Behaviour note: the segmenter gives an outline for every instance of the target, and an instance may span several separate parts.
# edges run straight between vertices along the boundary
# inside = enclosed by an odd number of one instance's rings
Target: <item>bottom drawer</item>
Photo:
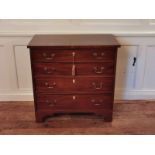
[[[113,100],[113,95],[110,93],[106,93],[108,94],[92,95],[52,95],[38,94],[37,97],[37,108],[46,109],[50,109],[48,108],[54,109],[58,109],[56,108],[63,109],[68,109],[83,108],[87,108],[91,109],[94,108],[112,108]]]

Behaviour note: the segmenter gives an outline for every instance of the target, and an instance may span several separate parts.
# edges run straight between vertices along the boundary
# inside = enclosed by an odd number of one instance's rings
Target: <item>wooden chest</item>
[[[112,121],[113,104],[114,98],[115,74],[116,62],[117,54],[117,50],[120,46],[112,35],[35,35],[27,47],[30,48],[31,65],[32,71],[33,87],[35,107],[36,121],[41,122],[47,117],[57,113],[92,113],[103,116],[105,121]]]

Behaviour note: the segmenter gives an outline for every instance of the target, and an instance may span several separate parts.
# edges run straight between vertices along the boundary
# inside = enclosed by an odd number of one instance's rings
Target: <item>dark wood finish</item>
[[[109,91],[113,92],[113,88],[114,78],[112,77],[87,77],[89,76],[81,77],[77,77],[76,75],[75,79],[74,77],[75,83],[73,83],[73,77],[63,77],[63,78],[59,76],[60,77],[48,77],[41,79],[42,78],[38,79],[35,80],[35,84],[37,89],[36,91],[38,92],[55,93],[68,93],[75,92],[79,93],[84,92],[90,93],[92,92],[97,93],[105,91]]]
[[[108,108],[111,108],[112,98],[112,94],[108,93],[110,94],[105,94],[97,95],[99,94],[93,95],[81,95],[77,94],[73,95],[57,95],[37,94],[37,98],[38,106],[39,110],[40,108],[51,109],[65,109],[63,108],[72,109],[79,109],[83,108],[88,109]]]
[[[102,35],[96,34],[98,35],[93,34],[89,35],[79,34],[75,35],[71,34],[66,34],[62,35],[35,35],[29,44],[28,47],[39,47],[37,46],[46,47],[66,47],[68,48],[78,46],[97,46],[115,46],[119,47],[120,45],[115,38],[111,35]]]
[[[112,75],[110,76],[114,75],[114,64],[111,62],[97,62],[93,63],[75,63],[75,68],[76,74],[77,76],[88,75],[95,76]],[[42,77],[54,75],[55,76],[63,75],[70,76],[72,75],[72,63],[34,63],[33,67],[34,69],[35,77]]]
[[[30,49],[31,64],[32,72],[33,86],[35,106],[36,122],[42,122],[46,118],[57,113],[94,113],[98,115],[103,116],[105,121],[112,121],[112,117],[114,94],[115,75],[117,52],[117,48],[120,46],[117,42],[113,36],[109,35],[36,35],[32,40],[28,46]]]
[[[104,48],[98,49],[99,48],[93,49],[90,48],[86,50],[83,49],[79,50],[75,49],[69,50],[65,50],[49,49],[51,48],[47,49],[46,48],[41,50],[37,49],[34,49],[32,55],[32,60],[36,62],[72,62],[73,58],[72,54],[74,51],[75,55],[75,62],[101,62],[106,60],[107,61],[113,61],[115,56],[115,48],[106,47],[102,47]]]
[[[46,110],[48,109],[44,110],[46,109],[38,110],[36,112],[36,120],[37,122],[41,122],[46,121],[44,120],[51,116],[54,116],[54,114],[71,114],[76,113],[74,114],[80,113],[95,114],[102,117],[104,116],[104,121],[107,122],[111,122],[112,120],[112,108],[105,109],[101,108],[103,109],[84,109],[82,108],[78,109],[80,108],[74,109],[61,109],[58,108],[54,109],[50,109]]]

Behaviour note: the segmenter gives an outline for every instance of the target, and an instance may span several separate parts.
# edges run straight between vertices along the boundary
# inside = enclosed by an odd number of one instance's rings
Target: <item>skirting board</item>
[[[33,101],[33,94],[31,90],[25,90],[27,91],[22,90],[18,91],[6,91],[5,89],[5,92],[0,92],[0,101]]]
[[[135,91],[131,90],[133,91],[124,91],[126,92],[122,91],[115,91],[115,99],[120,100],[154,100],[155,98],[155,90],[133,90]]]
[[[143,90],[127,91],[123,91],[119,90],[121,91],[115,91],[115,99],[118,100],[141,100],[139,99],[151,100],[155,98],[155,90]],[[0,101],[33,101],[33,94],[31,90],[28,90],[24,91],[13,91],[15,92],[10,91],[6,92],[8,91],[2,92],[0,94]]]

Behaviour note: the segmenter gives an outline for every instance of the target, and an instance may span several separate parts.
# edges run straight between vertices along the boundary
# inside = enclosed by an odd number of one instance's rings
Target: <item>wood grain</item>
[[[67,46],[65,47],[70,46],[68,47],[75,46],[90,46],[88,45],[102,46],[106,45],[107,46],[119,46],[119,44],[115,38],[111,35],[107,35],[97,34],[98,35],[92,34],[73,34],[66,34],[62,35],[56,34],[58,35],[35,35],[32,40],[29,44],[28,47],[43,46],[56,46],[54,47]]]
[[[56,77],[56,76],[54,77],[49,77],[37,78],[35,82],[37,90],[37,92],[48,93],[76,93],[81,93],[85,92],[90,93],[101,93],[105,91],[111,91],[112,93],[113,89],[114,77],[107,77],[85,76],[86,77],[76,76],[74,79],[75,79],[75,83],[71,82],[73,81],[73,78],[72,76],[63,77],[63,78],[59,76],[60,77]]]
[[[116,66],[117,48],[119,47],[118,43],[115,38],[111,35],[35,35],[27,47],[30,48],[31,63],[34,95],[35,107],[35,114],[37,122],[44,122],[45,118],[55,114],[62,113],[92,113],[104,117],[104,121],[112,121],[112,115],[114,94],[115,72]],[[62,106],[62,101],[58,104],[56,99],[51,100],[51,98],[46,98],[45,104],[50,100],[52,107],[47,107],[43,109],[40,105],[39,100],[36,100],[36,95],[41,94],[71,94],[75,95],[70,100],[67,99],[67,103],[72,103],[72,100],[76,100],[75,96],[79,93],[83,93],[87,94],[89,99],[94,91],[95,94],[101,93],[108,92],[112,93],[111,98],[111,102],[108,102],[109,106],[108,108],[102,106],[106,105],[101,105],[102,108],[98,108],[94,106],[84,99],[78,99],[74,104],[66,105],[68,104]],[[103,72],[103,67],[101,66],[99,70],[95,67],[95,73],[92,74],[92,70],[94,70],[90,65],[83,69],[85,76],[77,75],[77,71],[81,71],[81,67],[77,70],[77,62],[83,63],[102,62],[106,63],[111,66],[113,74],[108,74],[108,72],[101,77],[97,74]],[[43,65],[43,72],[53,73],[57,69],[64,68],[63,64],[71,63],[72,67],[70,67],[64,71],[58,72],[59,74],[48,76],[44,74],[38,77],[38,73],[40,74],[40,68],[36,70],[36,65]],[[52,63],[58,63],[52,69],[44,68],[44,64],[54,65]],[[95,105],[99,105],[101,99],[96,101]],[[70,70],[71,75],[66,76]],[[81,47],[78,49],[79,45]],[[89,70],[91,71],[84,71]]]
[[[60,76],[58,75],[67,76],[71,76],[72,74],[72,63],[39,63],[35,63],[33,64],[35,75],[35,77],[50,76]],[[99,63],[75,63],[75,72],[76,76],[85,75],[91,76],[110,75],[114,75],[114,65],[113,63],[109,63],[101,62],[103,63],[97,62]]]
[[[78,134],[87,135],[94,134],[92,135],[115,134],[113,135],[120,134],[135,134],[155,134],[155,101],[114,101],[120,104],[114,104],[113,122],[104,122],[102,118],[94,115],[78,114],[80,115],[57,115],[52,117],[48,119],[43,123],[35,123],[34,102],[0,102],[0,134],[3,135],[20,135],[18,134],[27,135],[38,135],[42,134],[51,135],[49,134],[56,135],[69,135]]]
[[[81,48],[77,49],[76,48],[72,49],[63,49],[57,50],[52,48],[52,46],[50,47],[45,47],[43,48],[38,46],[36,49],[32,49],[31,47],[32,55],[32,61],[37,62],[52,62],[50,63],[57,62],[72,62],[73,60],[73,51],[75,54],[75,62],[105,62],[107,61],[112,62],[114,61],[115,53],[114,51],[116,50],[115,46],[109,47],[108,47],[97,48],[97,46],[95,50],[94,46],[89,46],[89,49],[84,49],[84,46],[81,46]]]

